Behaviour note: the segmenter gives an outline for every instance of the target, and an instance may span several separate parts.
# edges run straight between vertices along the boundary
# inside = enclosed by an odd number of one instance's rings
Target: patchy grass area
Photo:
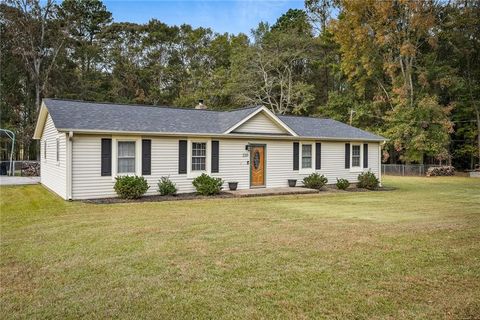
[[[198,200],[181,202],[141,203],[100,205],[63,201],[39,186],[1,187],[0,318],[283,318],[477,318],[480,314],[480,180],[465,178],[399,178],[387,177],[385,184],[399,189],[389,192],[350,193],[235,199]]]

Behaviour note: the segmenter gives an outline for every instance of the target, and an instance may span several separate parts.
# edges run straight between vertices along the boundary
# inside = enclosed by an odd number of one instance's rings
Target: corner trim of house
[[[72,200],[73,196],[73,192],[72,187],[73,183],[72,178],[72,168],[73,160],[72,162],[73,154],[73,133],[71,130],[66,137],[66,179],[67,185],[66,196],[67,200]]]

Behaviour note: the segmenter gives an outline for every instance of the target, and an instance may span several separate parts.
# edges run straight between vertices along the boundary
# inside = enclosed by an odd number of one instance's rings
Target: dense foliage
[[[204,173],[192,180],[193,187],[194,186],[195,187],[198,194],[202,195],[206,195],[206,196],[218,194],[222,190],[223,180],[219,178],[212,177]]]
[[[121,176],[116,178],[116,183],[115,181],[114,189],[120,198],[129,199],[135,199],[139,198],[145,194],[149,188],[148,184],[144,177],[134,176]]]
[[[303,184],[306,188],[317,189],[321,189],[328,181],[328,179],[323,175],[321,175],[317,173],[313,173],[303,179]]]
[[[14,130],[17,135],[16,158],[35,159],[39,146],[31,140],[41,98],[48,97],[187,107],[193,107],[198,99],[204,99],[209,108],[226,110],[242,107],[248,104],[263,104],[276,113],[330,117],[383,135],[389,139],[383,150],[384,162],[446,163],[465,168],[472,168],[478,163],[480,155],[480,27],[480,0],[446,1],[305,0],[305,10],[290,9],[272,25],[262,22],[252,31],[251,38],[244,34],[219,34],[207,28],[194,28],[190,25],[170,26],[154,19],[144,24],[113,21],[111,13],[100,0],[68,0],[56,2],[52,0],[8,0],[1,3],[1,93],[0,97],[1,127]]]
[[[173,182],[167,177],[161,177],[158,183],[158,192],[162,195],[175,195],[177,191],[176,184]]]
[[[379,186],[379,180],[375,175],[375,174],[370,171],[366,172],[364,172],[360,174],[359,173],[357,187],[359,188],[363,188],[371,190],[376,190]]]
[[[340,178],[339,180],[337,177],[337,181],[336,184],[337,188],[341,190],[345,190],[350,186],[350,182],[346,179]]]

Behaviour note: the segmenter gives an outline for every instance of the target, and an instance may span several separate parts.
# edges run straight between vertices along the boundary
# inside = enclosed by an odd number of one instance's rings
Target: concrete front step
[[[256,196],[279,195],[302,194],[309,194],[318,193],[319,191],[315,189],[311,189],[300,187],[279,187],[275,188],[261,188],[245,189],[233,191],[227,190],[223,191],[230,194],[236,197],[252,197]]]

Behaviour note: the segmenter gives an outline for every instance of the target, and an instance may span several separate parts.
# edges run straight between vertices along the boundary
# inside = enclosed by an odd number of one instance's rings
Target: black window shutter
[[[364,168],[368,168],[368,144],[364,144],[363,147],[363,166]]]
[[[179,174],[183,174],[187,173],[187,140],[179,140]]]
[[[350,143],[346,143],[345,146],[345,169],[349,169],[350,167]]]
[[[151,175],[151,140],[147,139],[143,139],[142,142],[142,175]]]
[[[315,166],[316,170],[320,170],[321,168],[321,143],[316,143],[315,150],[316,150],[315,155]]]
[[[101,176],[111,176],[112,172],[112,140],[107,138],[103,138],[102,140],[101,138]]]
[[[218,173],[219,171],[219,141],[212,141],[211,161],[211,172],[214,173]]]
[[[299,144],[298,142],[294,142],[293,145],[293,170],[299,170]]]

